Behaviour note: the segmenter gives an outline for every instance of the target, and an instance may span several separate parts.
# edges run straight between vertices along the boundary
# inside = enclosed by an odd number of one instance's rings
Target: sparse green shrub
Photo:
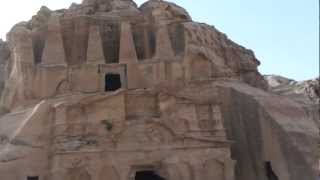
[[[113,127],[113,125],[111,121],[109,120],[102,120],[101,123],[102,124],[104,125],[106,130],[108,131],[112,131]]]

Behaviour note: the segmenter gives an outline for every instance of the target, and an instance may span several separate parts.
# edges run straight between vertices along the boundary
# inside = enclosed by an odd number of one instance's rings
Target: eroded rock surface
[[[283,77],[279,76],[271,75],[267,75],[269,76],[265,76],[265,78],[269,85],[269,90],[275,93],[280,95],[285,96],[297,102],[303,106],[307,111],[308,113],[316,123],[320,129],[320,118],[319,114],[320,110],[320,82],[319,78],[317,78],[309,80],[301,81],[297,81]]]
[[[320,82],[319,78],[299,82],[294,80],[279,76],[271,75],[267,75],[269,76],[265,76],[266,81],[267,81],[270,87],[270,90],[280,95],[288,96],[293,98],[301,102],[303,102],[307,104],[313,103],[315,104],[319,104],[320,100]]]
[[[17,24],[8,34],[7,42],[0,41],[0,64],[5,73],[1,82],[4,87],[1,100],[1,106],[7,113],[0,118],[0,170],[1,178],[15,180],[35,178],[51,180],[102,180],[106,178],[117,180],[127,180],[138,179],[142,176],[163,178],[169,180],[268,180],[270,174],[284,180],[315,179],[316,173],[318,132],[315,111],[313,116],[305,105],[294,99],[268,91],[268,83],[257,70],[260,63],[251,51],[231,41],[226,35],[209,25],[193,22],[187,11],[175,4],[160,0],[151,0],[139,7],[132,0],[85,0],[80,4],[73,4],[67,9],[52,11],[44,6],[30,21]]]
[[[7,68],[10,56],[10,51],[8,47],[8,44],[1,39],[0,40],[0,93],[2,93],[5,83],[5,82],[7,75]]]

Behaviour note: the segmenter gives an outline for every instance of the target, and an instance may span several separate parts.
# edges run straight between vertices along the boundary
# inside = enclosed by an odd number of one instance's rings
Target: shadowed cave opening
[[[29,176],[28,175],[27,180],[39,180],[39,177],[37,176]]]
[[[268,180],[279,180],[276,174],[275,173],[272,168],[271,162],[265,162],[265,169]]]
[[[111,91],[115,91],[121,88],[121,76],[118,74],[106,74],[105,77],[105,91],[107,92]]]
[[[158,175],[153,171],[140,171],[136,172],[135,176],[135,180],[165,180],[165,179]]]

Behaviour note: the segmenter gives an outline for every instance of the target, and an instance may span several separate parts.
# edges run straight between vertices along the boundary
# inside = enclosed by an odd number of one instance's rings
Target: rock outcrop
[[[320,82],[319,78],[299,82],[294,80],[279,76],[271,75],[266,75],[265,78],[269,85],[271,91],[280,95],[287,96],[301,103],[308,104],[319,104],[320,102]]]
[[[151,0],[139,7],[132,0],[85,0],[80,4],[73,4],[67,9],[52,11],[44,6],[30,21],[17,24],[8,34],[8,42],[0,42],[0,63],[5,62],[1,106],[7,113],[0,118],[0,170],[1,178],[9,180],[36,180],[40,179],[55,180],[102,180],[106,178],[116,180],[139,180],[151,178],[173,180],[270,180],[270,176],[283,180],[315,179],[316,175],[318,131],[315,118],[304,105],[290,97],[276,94],[268,90],[268,83],[257,69],[260,64],[252,51],[233,42],[225,35],[212,26],[195,22],[191,18],[187,11],[175,4],[160,0]]]
[[[8,64],[10,56],[10,51],[8,47],[8,44],[1,39],[0,40],[0,93],[1,95],[4,88],[5,82],[7,78],[8,66]]]
[[[319,78],[317,78],[309,80],[301,81],[297,81],[283,77],[279,76],[271,75],[266,75],[265,78],[269,85],[269,90],[273,92],[282,96],[285,96],[295,101],[301,105],[306,109],[308,113],[320,128],[320,118],[319,114],[320,110],[320,82]]]

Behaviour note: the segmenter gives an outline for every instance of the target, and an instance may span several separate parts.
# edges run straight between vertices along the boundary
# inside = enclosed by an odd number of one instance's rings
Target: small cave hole
[[[105,91],[107,92],[111,91],[115,91],[121,88],[121,76],[118,74],[106,74],[105,77]]]
[[[268,179],[269,180],[279,180],[277,176],[273,170],[272,167],[271,162],[265,162],[265,167],[266,175]]]
[[[39,180],[39,177],[37,176],[29,176],[28,175],[27,180]]]
[[[140,171],[136,172],[135,176],[135,180],[165,180],[165,179],[158,175],[153,171]]]

